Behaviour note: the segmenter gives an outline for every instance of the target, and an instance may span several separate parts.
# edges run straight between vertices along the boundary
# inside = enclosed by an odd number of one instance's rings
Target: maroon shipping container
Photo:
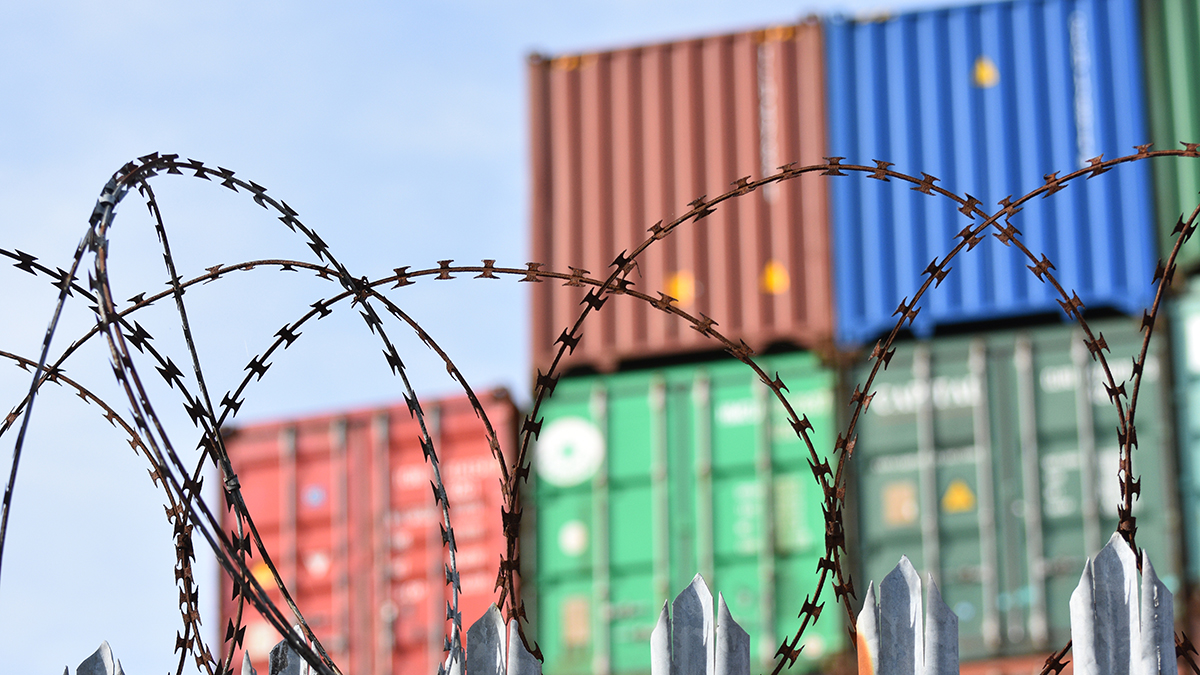
[[[433,502],[430,467],[423,457],[418,426],[404,403],[394,406],[249,426],[226,433],[225,441],[246,502],[266,547],[295,601],[320,640],[344,672],[373,674],[437,672],[446,632],[445,602],[449,597],[443,565],[447,562],[440,532],[441,511]],[[505,548],[501,516],[500,472],[479,419],[465,397],[421,404],[439,459],[458,547],[457,560],[461,578],[460,608],[466,628],[497,599],[493,587]],[[479,397],[505,451],[515,446],[518,413],[505,390],[496,390]],[[244,616],[246,648],[259,672],[268,672],[266,659],[279,634],[249,606]],[[249,566],[285,614],[289,614],[257,550]],[[222,577],[222,631],[235,609],[228,577]],[[235,527],[232,516],[225,515],[227,531]]]
[[[767,176],[786,163],[815,164],[823,162],[826,130],[821,28],[812,20],[798,25],[585,55],[530,59],[533,258],[555,272],[581,267],[598,279],[606,277],[617,254],[641,244],[653,223],[686,212],[694,198],[726,193],[737,178]],[[814,349],[829,344],[833,329],[826,179],[813,174],[734,199],[700,222],[685,225],[646,251],[628,280],[649,296],[664,291],[689,313],[700,312],[718,322],[718,330],[757,349],[779,342]],[[584,325],[583,338],[566,365],[611,369],[626,360],[720,348],[684,322],[637,300],[616,295]],[[555,339],[576,321],[586,289],[544,282],[533,286],[533,365],[545,372],[556,351]]]

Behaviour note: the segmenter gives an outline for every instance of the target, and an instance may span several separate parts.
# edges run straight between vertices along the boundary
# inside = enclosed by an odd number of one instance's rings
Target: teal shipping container
[[[1172,331],[1174,351],[1174,379],[1180,451],[1179,455],[1180,498],[1185,545],[1187,579],[1194,588],[1200,580],[1200,478],[1200,285],[1193,281],[1182,295],[1174,299],[1171,305]]]
[[[1106,394],[1101,366],[1091,358],[1076,326],[1055,326],[905,343],[871,387],[876,394],[860,426],[855,462],[859,511],[858,549],[863,568],[855,583],[879,582],[904,553],[923,576],[932,572],[947,604],[959,617],[960,655],[965,660],[1034,653],[1062,647],[1070,639],[1069,598],[1079,581],[1087,557],[1095,555],[1116,529],[1119,500],[1117,415]],[[1134,504],[1138,545],[1148,552],[1157,572],[1174,593],[1180,590],[1178,503],[1175,489],[1165,341],[1158,335],[1147,357],[1136,416],[1138,447],[1134,454],[1134,471],[1141,479],[1141,498]],[[1101,332],[1111,349],[1108,361],[1118,382],[1131,379],[1133,360],[1141,345],[1140,321],[1119,319],[1090,322],[1093,330]],[[869,372],[859,369],[857,382]]]
[[[536,627],[546,673],[649,673],[650,637],[662,606],[701,572],[714,594],[722,593],[735,620],[751,635],[751,662],[766,669],[781,641],[794,635],[805,596],[812,592],[824,543],[821,492],[812,479],[807,447],[793,432],[783,408],[753,371],[739,361],[729,361],[561,380],[544,409],[544,425],[535,449],[536,567],[525,574],[536,585]],[[791,405],[814,424],[814,446],[826,453],[834,441],[833,397],[835,376],[808,352],[760,357],[762,369],[783,379]],[[806,646],[794,669],[809,671],[846,645],[844,622],[831,603],[821,622],[806,631]]]
[[[1200,87],[1196,84],[1200,73],[1200,52],[1195,48],[1200,36],[1200,5],[1194,0],[1141,0],[1146,66],[1149,113],[1154,149],[1184,149],[1183,143],[1200,143]],[[1161,255],[1164,259],[1174,245],[1173,230],[1179,216],[1188,218],[1200,200],[1200,161],[1189,159],[1153,159],[1153,168]],[[1178,263],[1183,270],[1194,271],[1200,266],[1200,238],[1194,238],[1182,247]]]

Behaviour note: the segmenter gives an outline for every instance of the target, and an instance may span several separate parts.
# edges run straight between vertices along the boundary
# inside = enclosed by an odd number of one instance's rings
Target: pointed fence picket
[[[442,673],[454,675],[541,675],[541,663],[526,649],[517,629],[516,621],[506,623],[494,603],[467,631],[465,656],[460,652],[452,652],[438,670]],[[269,671],[271,675],[311,675],[308,666],[286,641],[281,641],[271,650]],[[249,663],[249,657],[245,655],[241,675],[258,675]]]
[[[1094,559],[1087,561],[1079,584],[1069,600],[1075,674],[1080,675],[1163,675],[1177,672],[1174,636],[1173,597],[1158,578],[1147,555],[1143,551],[1140,611],[1137,590],[1137,562],[1134,554],[1119,534],[1114,533],[1107,544]]]
[[[906,556],[902,556],[900,562],[880,583],[878,606],[873,582],[869,585],[864,598],[864,605],[857,619],[858,651],[858,672],[863,675],[955,675],[959,672],[958,653],[958,618],[943,602],[936,585],[930,576],[928,599],[923,628],[922,613],[921,582],[919,576]]]
[[[1120,535],[1114,533],[1106,546],[1084,566],[1081,579],[1070,600],[1073,668],[1076,675],[1166,675],[1177,672],[1172,594],[1158,578],[1148,557],[1143,551],[1140,607],[1137,590],[1137,559]],[[943,602],[936,586],[931,579],[923,627],[920,579],[907,557],[903,558],[879,585],[877,605],[875,584],[869,584],[857,622],[859,675],[950,675],[958,673],[958,619]]]
[[[124,675],[120,662],[114,658],[110,647],[107,641],[103,641],[99,648],[76,668],[76,675]],[[64,675],[69,675],[69,669],[64,667]]]
[[[651,634],[651,675],[750,675],[749,635],[734,621],[722,596],[718,596],[718,607],[714,618],[713,596],[702,577],[698,573],[689,586],[677,595],[668,612],[668,603],[664,602],[657,625]]]
[[[1076,675],[1166,675],[1176,672],[1172,594],[1159,580],[1148,557],[1143,552],[1140,603],[1137,595],[1138,573],[1135,555],[1117,533],[1105,547],[1085,564],[1081,579],[1070,600],[1073,666]],[[921,579],[907,557],[903,557],[877,587],[871,582],[856,622],[859,675],[956,675],[958,671],[958,618],[946,605],[930,576],[927,598],[923,604]],[[665,602],[651,637],[651,675],[750,675],[750,641],[748,635],[733,619],[721,595],[714,610],[713,595],[700,574],[671,603]],[[438,670],[446,675],[541,675],[541,665],[525,647],[514,622],[506,623],[494,604],[468,629],[465,653],[456,650]],[[285,640],[280,642],[270,652],[270,675],[310,675],[310,668]],[[125,675],[106,641],[77,668],[76,675]],[[245,654],[240,675],[258,675]]]

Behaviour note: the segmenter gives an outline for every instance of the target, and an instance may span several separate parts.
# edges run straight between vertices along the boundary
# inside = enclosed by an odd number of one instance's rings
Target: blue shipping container
[[[873,165],[873,159],[891,161],[899,172],[936,175],[945,189],[978,198],[987,212],[1008,195],[1015,198],[1044,184],[1044,174],[1071,172],[1101,154],[1108,158],[1134,153],[1134,146],[1148,141],[1137,6],[1135,0],[1029,0],[906,13],[881,21],[828,20],[825,24],[830,155],[845,157],[844,164]],[[831,179],[837,340],[845,348],[864,346],[891,330],[900,300],[914,295],[931,260],[942,260],[958,241],[953,237],[971,222],[947,198],[914,192],[908,182],[872,180],[862,172]],[[1076,181],[1047,199],[1035,199],[1011,219],[1029,250],[1052,260],[1060,283],[1091,309],[1106,307],[1137,315],[1152,300],[1155,245],[1148,162],[1129,163],[1095,178]],[[990,236],[973,250],[959,254],[944,282],[925,296],[912,330],[922,337],[945,325],[1061,311],[1053,287],[1042,283],[1025,267],[1031,262],[1019,251]]]

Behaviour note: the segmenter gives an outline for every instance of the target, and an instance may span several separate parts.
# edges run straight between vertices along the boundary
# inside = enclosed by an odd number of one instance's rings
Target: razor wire
[[[892,170],[892,164],[874,159],[874,166],[843,164],[840,156],[809,166],[784,165],[777,173],[755,180],[740,178],[722,196],[695,199],[680,217],[651,226],[648,237],[634,249],[617,254],[605,279],[592,278],[581,267],[564,274],[533,261],[522,267],[499,267],[489,258],[480,265],[455,265],[447,259],[428,269],[395,268],[392,275],[374,280],[352,276],[290,206],[266,194],[266,189],[223,168],[155,153],[125,165],[104,188],[69,270],[51,269],[26,252],[0,250],[20,270],[49,278],[60,292],[38,361],[0,353],[34,372],[29,392],[0,425],[0,436],[22,419],[0,519],[0,560],[24,436],[37,393],[44,382],[69,382],[85,401],[101,406],[109,420],[125,429],[131,446],[152,463],[151,479],[167,493],[168,517],[174,529],[184,631],[177,638],[180,674],[189,653],[206,673],[231,673],[234,654],[244,635],[243,608],[247,599],[319,673],[340,673],[293,602],[251,518],[218,430],[240,408],[252,380],[261,380],[272,364],[267,359],[291,346],[309,321],[323,319],[348,300],[383,344],[387,367],[403,381],[408,409],[420,425],[422,449],[431,467],[435,501],[442,511],[442,542],[447,551],[446,583],[452,590],[446,613],[452,624],[444,649],[453,657],[462,655],[456,546],[436,450],[400,356],[387,334],[375,303],[410,329],[444,361],[484,423],[492,453],[500,467],[505,503],[501,514],[507,547],[497,575],[498,603],[529,646],[520,622],[526,618],[516,581],[520,571],[520,484],[529,479],[529,447],[540,431],[539,409],[557,385],[559,365],[581,340],[585,319],[614,295],[630,297],[683,320],[751,368],[782,405],[797,436],[807,444],[811,471],[823,494],[825,546],[813,592],[803,600],[796,635],[779,646],[774,674],[795,663],[804,631],[821,616],[823,592],[831,574],[836,601],[843,604],[852,627],[853,582],[844,570],[846,463],[854,452],[857,423],[870,404],[873,379],[891,360],[900,331],[917,317],[919,302],[951,272],[950,261],[975,248],[989,228],[997,239],[1025,255],[1036,278],[1054,289],[1064,312],[1081,325],[1087,348],[1106,374],[1104,387],[1118,414],[1121,493],[1118,532],[1136,552],[1134,504],[1141,486],[1133,471],[1133,451],[1137,444],[1134,420],[1142,370],[1165,288],[1174,277],[1179,248],[1194,233],[1197,211],[1177,222],[1175,244],[1165,263],[1160,260],[1153,281],[1157,286],[1153,305],[1142,314],[1143,347],[1134,360],[1132,392],[1115,380],[1104,353],[1108,348],[1101,334],[1093,334],[1083,315],[1083,303],[1056,280],[1052,261],[1027,249],[1011,219],[1033,198],[1051,196],[1076,179],[1094,177],[1124,163],[1155,157],[1199,158],[1198,144],[1184,144],[1184,149],[1152,151],[1149,145],[1137,146],[1137,153],[1108,160],[1098,157],[1068,175],[1047,174],[1043,185],[1015,200],[1007,196],[994,214],[987,213],[978,199],[948,192],[929,173],[918,177]],[[852,416],[834,444],[835,466],[821,457],[809,436],[813,425],[785,398],[786,383],[757,366],[750,346],[722,335],[714,319],[685,311],[666,293],[651,295],[635,290],[626,278],[643,252],[682,226],[699,221],[727,202],[767,185],[807,175],[845,177],[849,171],[875,180],[908,182],[914,191],[953,200],[970,223],[954,237],[961,240],[940,260],[930,261],[916,294],[899,302],[895,327],[871,349],[872,370],[851,396]],[[588,287],[578,319],[558,337],[556,354],[546,373],[537,372],[533,401],[521,427],[518,451],[510,467],[490,422],[466,380],[434,338],[379,289],[399,289],[423,278],[443,280],[466,274],[479,278],[516,277],[519,282],[562,281],[565,286]],[[271,267],[284,271],[306,270],[341,287],[340,293],[313,303],[303,316],[282,326],[266,350],[252,358],[240,383],[214,407],[207,390],[183,300],[184,289],[238,272]],[[204,274],[183,282],[175,269],[162,216],[149,181],[160,175],[186,172],[249,196],[307,242],[319,263],[271,258],[208,268]],[[164,252],[170,288],[153,295],[137,294],[119,311],[108,280],[107,239],[117,204],[135,187],[146,201]],[[198,528],[234,585],[239,605],[226,631],[222,658],[215,659],[199,637],[191,535]],[[159,374],[183,398],[185,410],[202,435],[200,460],[190,472],[174,449],[140,379],[129,346],[152,359]],[[113,371],[131,403],[132,425],[119,417],[110,406],[61,374],[62,365],[85,341],[102,332],[113,358]],[[150,344],[153,336],[129,316],[168,295],[174,300],[199,393],[191,394],[178,367]],[[47,366],[52,338],[67,298],[76,295],[95,303],[96,325]],[[221,469],[227,504],[236,513],[236,529],[227,535],[200,493],[200,471],[207,460]],[[247,557],[256,548],[312,648],[289,630],[290,621],[273,603],[248,568]],[[75,276],[88,252],[96,259],[86,289]],[[1177,652],[1198,673],[1189,639],[1177,636]],[[1060,671],[1070,643],[1048,658],[1043,673]]]

